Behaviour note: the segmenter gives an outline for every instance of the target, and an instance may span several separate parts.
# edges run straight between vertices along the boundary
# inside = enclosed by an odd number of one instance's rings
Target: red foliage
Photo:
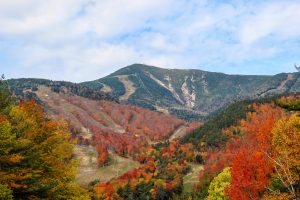
[[[227,191],[228,196],[233,200],[238,199],[258,199],[261,191],[265,190],[265,188],[269,183],[270,176],[273,171],[273,165],[266,154],[271,154],[272,129],[277,120],[285,116],[285,113],[279,108],[269,104],[259,106],[253,105],[255,112],[249,113],[248,112],[246,120],[242,120],[238,126],[224,130],[224,134],[228,135],[228,141],[225,147],[226,148],[214,150],[207,155],[204,170],[200,172],[200,184],[210,180],[226,167],[230,165],[231,171],[232,181],[230,186]],[[236,135],[229,133],[232,131],[238,129],[241,131],[241,135]]]
[[[243,139],[241,142],[242,145],[235,155],[232,160],[232,183],[228,190],[228,194],[233,200],[238,199],[259,199],[259,193],[264,190],[269,183],[270,174],[272,174],[273,164],[266,154],[271,154],[272,129],[277,121],[285,115],[281,109],[268,104],[259,106],[253,106],[257,112],[249,113],[246,121],[241,121],[241,128],[244,133]]]
[[[186,129],[186,132],[189,133],[190,133],[194,130],[200,127],[203,123],[198,121],[194,121],[190,123]]]
[[[269,183],[269,176],[272,172],[273,167],[273,163],[268,159],[266,157],[264,153],[260,151],[257,151],[246,146],[243,146],[237,153],[234,157],[232,163],[231,175],[232,177],[232,182],[228,190],[228,195],[234,200],[242,199],[243,200],[254,199],[259,199],[259,191],[263,191]]]
[[[106,147],[102,145],[98,144],[96,147],[96,148],[98,155],[97,159],[97,163],[99,167],[106,165],[108,162],[108,154],[107,147]]]
[[[101,101],[101,105],[106,113],[111,116],[114,121],[124,127],[129,133],[136,135],[144,135],[151,139],[151,140],[156,141],[166,139],[173,133],[176,128],[185,123],[184,121],[180,120],[173,116],[151,111],[143,108],[133,106],[116,104],[117,103],[105,101]]]
[[[134,156],[139,153],[140,149],[148,145],[148,140],[159,141],[167,139],[174,132],[176,128],[183,124],[187,123],[172,116],[151,111],[146,109],[133,106],[119,104],[115,102],[105,101],[96,101],[76,96],[69,96],[59,92],[59,96],[49,96],[50,99],[47,99],[47,103],[53,115],[60,118],[63,117],[69,124],[73,131],[73,137],[78,137],[78,144],[85,145],[91,145],[95,146],[98,144],[104,146],[122,156]],[[82,126],[91,133],[80,134],[82,131]]]

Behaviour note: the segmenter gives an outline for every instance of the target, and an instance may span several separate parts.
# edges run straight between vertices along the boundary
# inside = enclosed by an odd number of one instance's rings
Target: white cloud
[[[284,1],[277,3],[270,4],[260,9],[251,17],[249,17],[243,26],[240,33],[240,38],[242,42],[246,44],[250,44],[259,40],[265,37],[273,34],[278,37],[288,38],[298,36],[300,35],[300,3],[295,1],[293,2]]]
[[[82,7],[83,0],[65,0],[61,1],[51,0],[43,1],[35,0],[31,0],[27,1],[23,0],[18,1],[16,0],[10,1],[2,1],[0,4],[0,22],[0,27],[6,27],[0,30],[0,35],[13,36],[39,34],[44,31],[50,31],[54,28],[58,26],[64,27],[64,26],[78,11]]]
[[[3,71],[17,77],[41,77],[55,79],[76,81],[76,82],[99,78],[112,72],[121,67],[134,63],[141,63],[167,67],[202,68],[208,70],[235,73],[243,72],[252,73],[259,72],[250,67],[245,71],[244,65],[254,65],[258,62],[274,60],[278,61],[278,67],[270,73],[274,73],[286,68],[287,59],[295,58],[299,51],[299,47],[295,45],[300,33],[300,3],[295,1],[270,1],[264,2],[234,1],[230,3],[221,3],[217,1],[149,0],[130,1],[126,0],[49,0],[45,1],[35,0],[0,0],[0,28],[0,57],[0,66],[10,68]]]

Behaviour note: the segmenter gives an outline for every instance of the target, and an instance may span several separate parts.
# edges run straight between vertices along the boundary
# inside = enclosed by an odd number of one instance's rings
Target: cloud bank
[[[300,63],[300,1],[277,0],[258,1],[218,0],[141,0],[137,1],[113,0],[49,0],[45,1],[33,0],[12,0],[8,1],[0,0],[0,72],[5,73],[8,78],[29,77],[37,77],[78,82],[100,78],[122,67],[135,63],[141,63],[163,67],[174,68],[192,68],[238,74],[271,74],[292,71],[294,62]]]

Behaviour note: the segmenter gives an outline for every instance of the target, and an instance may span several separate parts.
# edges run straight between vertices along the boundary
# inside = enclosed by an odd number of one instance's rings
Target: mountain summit
[[[103,78],[93,81],[81,83],[82,84],[110,94],[124,103],[141,106],[155,110],[176,115],[181,118],[192,120],[195,119],[204,118],[233,101],[249,98],[257,98],[275,94],[292,93],[300,91],[300,73],[283,73],[272,76],[260,75],[230,75],[221,73],[211,72],[193,69],[188,70],[184,69],[167,69],[151,66],[139,64],[133,64],[117,71]]]

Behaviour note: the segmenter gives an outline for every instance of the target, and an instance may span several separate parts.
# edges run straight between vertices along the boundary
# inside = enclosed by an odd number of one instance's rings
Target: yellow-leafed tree
[[[274,155],[268,157],[274,162],[275,166],[275,181],[280,182],[286,189],[290,197],[296,198],[296,196],[300,195],[297,186],[299,183],[300,178],[299,174],[300,170],[300,117],[295,114],[288,118],[280,120],[276,123],[273,129],[272,134],[273,132],[272,144],[274,151]],[[279,198],[280,195],[284,195],[286,196],[288,195],[283,193],[276,196]]]
[[[0,116],[0,199],[12,199],[13,196],[16,199],[89,199],[87,193],[78,185],[74,182],[77,163],[73,158],[73,153],[74,143],[70,139],[70,135],[67,125],[64,121],[56,121],[48,120],[44,115],[41,107],[34,103],[34,101],[28,101],[16,106],[11,107],[8,112]],[[0,111],[7,109],[7,107],[2,107]]]
[[[231,172],[229,167],[227,167],[219,174],[214,178],[210,184],[208,192],[209,194],[207,198],[207,200],[223,200],[228,199],[226,196],[225,192],[226,188],[230,185],[231,181]]]

